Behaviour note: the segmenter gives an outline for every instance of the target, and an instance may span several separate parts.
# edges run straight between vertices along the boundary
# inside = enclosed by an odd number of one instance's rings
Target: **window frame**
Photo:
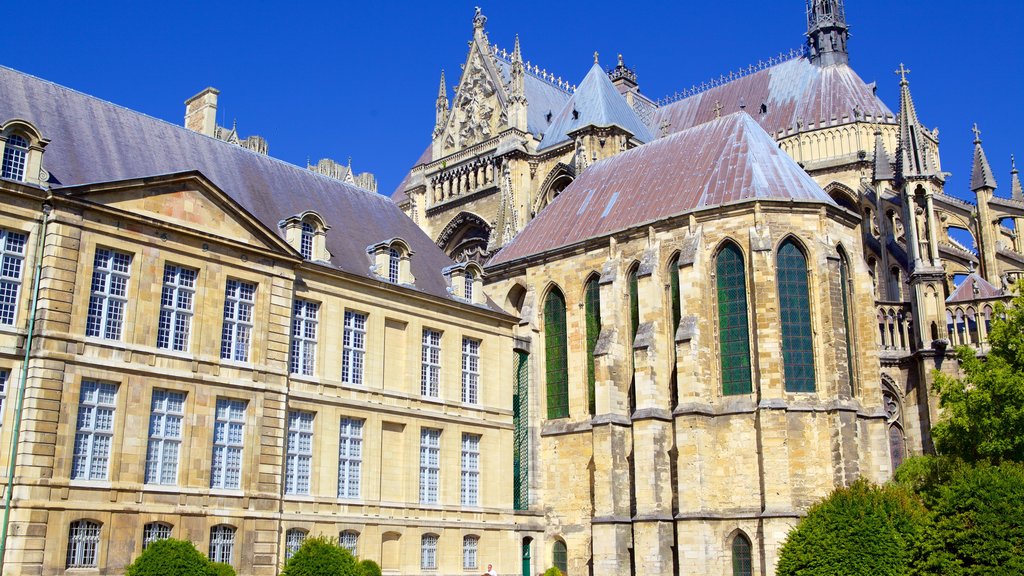
[[[25,232],[0,228],[0,325],[14,326],[18,320],[19,304],[23,279],[27,244],[29,235]],[[20,251],[17,245],[20,241]]]
[[[316,362],[318,339],[318,317],[321,303],[303,299],[297,298],[293,302],[292,314],[291,351],[289,365],[290,373],[294,375],[313,377],[316,373]]]
[[[479,569],[479,537],[475,535],[465,535],[463,538],[463,570],[474,570]]]
[[[752,351],[750,341],[750,311],[746,271],[747,261],[743,251],[734,241],[728,240],[719,247],[714,259],[715,289],[715,300],[717,312],[717,339],[721,387],[720,391],[723,396],[751,394],[753,390],[752,369]]]
[[[69,524],[66,557],[66,569],[98,568],[99,563],[100,543],[102,532],[102,523],[89,519],[81,519],[73,521]]]
[[[194,311],[198,270],[170,263],[165,263],[160,302],[161,302],[158,325],[156,346],[160,349],[186,353],[190,347],[191,328]]]
[[[557,287],[552,287],[545,298],[544,303],[545,377],[547,416],[549,420],[569,417],[568,381],[567,309],[564,294]]]
[[[0,178],[21,182],[26,182],[26,171],[28,167],[28,158],[32,139],[18,133],[9,133],[6,138],[2,159],[0,159]],[[18,140],[13,142],[14,138]]]
[[[733,576],[752,576],[753,572],[753,548],[752,543],[745,533],[739,531],[735,535],[730,546]]]
[[[148,485],[156,485],[177,486],[180,464],[180,454],[183,438],[186,392],[173,390],[154,388],[152,392],[148,436],[146,462],[144,473],[144,483]],[[173,478],[170,482],[165,480],[167,473],[164,466],[168,464],[165,457],[168,453],[173,453]],[[174,411],[170,403],[176,398],[180,398],[180,410]],[[177,426],[177,436],[167,433],[169,422],[172,429]],[[154,435],[158,421],[160,432]]]
[[[306,496],[310,494],[313,474],[314,434],[315,416],[314,412],[299,410],[292,410],[287,412],[287,431],[285,478],[285,495],[293,495]]]
[[[479,385],[480,375],[480,348],[482,342],[478,339],[464,336],[462,340],[462,382],[461,399],[463,403],[476,405],[480,404],[480,389]]]
[[[166,522],[156,521],[147,523],[143,526],[142,549],[143,551],[151,544],[157,541],[170,538],[174,527]],[[154,532],[163,532],[164,528],[167,534],[154,534]]]
[[[460,502],[462,506],[476,507],[480,505],[480,464],[481,454],[480,450],[481,434],[463,433],[461,445],[460,472]]]
[[[241,280],[228,278],[225,285],[225,299],[222,329],[221,352],[221,359],[231,361],[248,363],[250,359],[257,284]]]
[[[359,539],[360,534],[356,530],[346,529],[339,532],[338,545],[350,552],[354,556],[357,554]],[[346,542],[346,540],[351,540],[351,542]]]
[[[442,369],[441,360],[443,333],[439,330],[424,327],[422,332],[421,357],[421,397],[440,399]]]
[[[339,425],[338,499],[361,499],[361,480],[364,420],[360,419],[342,416]]]
[[[285,552],[284,557],[286,562],[296,553],[308,536],[308,530],[294,527],[288,529],[285,533]]]
[[[315,244],[316,227],[308,221],[304,220],[300,223],[300,247],[299,251],[304,260],[313,260]]]
[[[439,536],[431,533],[421,535],[421,570],[437,570],[437,552],[439,541]]]
[[[128,295],[130,289],[131,269],[134,259],[133,254],[113,249],[97,246],[94,256],[89,305],[86,320],[86,336],[116,341],[121,341],[123,337]],[[97,289],[98,284],[103,287]]]
[[[588,410],[591,416],[596,415],[596,362],[595,351],[597,342],[600,336],[601,328],[600,288],[599,277],[595,274],[591,274],[584,286],[584,317],[586,328],[586,343]]]
[[[423,427],[420,431],[420,465],[419,504],[436,505],[440,500],[440,472],[441,468],[440,449],[441,429]]]
[[[787,393],[816,393],[816,372],[814,347],[811,280],[808,265],[808,255],[803,246],[793,237],[787,237],[779,246],[776,252],[776,286],[778,294],[778,308],[783,367],[784,388]]]
[[[210,470],[210,489],[235,490],[241,489],[244,466],[246,425],[248,401],[222,397],[218,397],[215,402],[214,423],[214,433],[212,439],[212,450]],[[231,486],[228,480],[233,477],[228,474],[233,471],[229,463],[229,459],[238,461],[236,482]],[[217,432],[221,428],[226,428],[222,433]],[[218,450],[221,454],[218,466]],[[232,436],[237,437],[237,441],[232,441]],[[232,430],[237,425],[237,433]],[[222,418],[222,406],[225,411]],[[218,435],[223,439],[218,441]],[[233,458],[236,453],[237,457]]]
[[[210,528],[209,550],[208,557],[212,562],[218,562],[233,565],[233,555],[237,530],[234,526],[227,524],[218,524]]]
[[[88,481],[108,481],[110,477],[110,462],[113,452],[118,394],[118,384],[88,380],[82,380],[80,389],[71,467],[70,479]],[[97,446],[100,451],[105,450],[106,454],[98,457],[102,462],[102,474],[97,473]],[[84,453],[80,455],[80,442],[85,442]],[[102,401],[104,391],[110,398],[109,402]],[[89,422],[83,428],[83,418]]]
[[[341,381],[346,384],[356,386],[362,386],[364,382],[366,343],[368,314],[352,310],[345,310],[343,322],[342,362]]]

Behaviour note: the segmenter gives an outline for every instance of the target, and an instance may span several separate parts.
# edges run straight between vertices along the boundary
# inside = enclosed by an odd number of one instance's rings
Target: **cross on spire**
[[[721,111],[723,107],[720,101],[716,100],[715,103],[714,110],[716,119],[721,117]]]
[[[974,143],[975,144],[980,144],[981,142],[981,131],[978,127],[976,123],[974,123],[972,130],[975,136]]]
[[[595,51],[593,54],[594,60],[594,64],[599,64],[599,55],[598,51]]]
[[[901,84],[907,83],[906,76],[907,74],[911,73],[911,70],[905,67],[903,63],[900,63],[899,69],[894,72],[901,76]]]

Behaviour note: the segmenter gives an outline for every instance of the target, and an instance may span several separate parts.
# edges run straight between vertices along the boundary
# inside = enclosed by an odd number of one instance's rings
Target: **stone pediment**
[[[501,75],[497,69],[486,47],[482,47],[479,41],[473,41],[445,128],[440,136],[442,155],[448,155],[486,140],[496,135],[507,122],[505,107],[506,94]]]

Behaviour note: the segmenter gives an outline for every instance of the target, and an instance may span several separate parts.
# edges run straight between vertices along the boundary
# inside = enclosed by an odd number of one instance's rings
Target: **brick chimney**
[[[215,136],[216,126],[216,113],[219,90],[209,87],[185,101],[186,108],[184,126],[189,129],[210,136]]]

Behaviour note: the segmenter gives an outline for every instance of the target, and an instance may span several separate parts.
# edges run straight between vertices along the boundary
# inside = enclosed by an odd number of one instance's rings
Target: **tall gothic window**
[[[733,576],[752,576],[753,572],[752,567],[752,549],[750,540],[744,534],[740,533],[735,536],[732,545],[732,554]]]
[[[588,407],[591,415],[596,415],[595,384],[596,380],[594,351],[601,331],[600,298],[599,280],[597,276],[593,276],[587,283],[585,287],[586,344],[587,348]]]
[[[739,247],[729,241],[720,250],[716,259],[716,281],[718,316],[719,350],[722,379],[722,391],[723,395],[748,394],[752,391],[751,376],[747,298],[744,259]]]
[[[566,328],[566,308],[564,296],[558,289],[554,287],[545,300],[544,311],[546,371],[547,413],[548,419],[564,418],[569,416],[568,395],[567,341]]]
[[[807,264],[805,255],[793,240],[789,239],[784,242],[778,250],[777,261],[777,280],[781,325],[785,388],[789,392],[814,392],[815,386],[813,343],[811,325]]]
[[[840,288],[845,344],[845,355],[849,388],[851,395],[856,393],[854,370],[854,361],[852,351],[852,342],[853,338],[850,308],[853,293],[848,259],[841,247],[839,251],[840,265]]]
[[[889,445],[892,469],[894,472],[902,463],[906,456],[906,445],[904,433],[901,404],[897,394],[888,383],[883,383],[882,389],[883,399],[883,405],[887,419]]]
[[[678,328],[681,318],[681,303],[679,291],[679,255],[677,254],[669,261],[667,272],[669,278],[670,292],[670,300],[672,308],[672,324],[671,328],[673,338],[675,332]]]
[[[552,554],[552,564],[561,571],[562,575],[568,572],[567,564],[568,566],[567,557],[567,545],[561,540],[556,540],[553,545]]]
[[[630,334],[628,350],[631,358],[634,344],[639,326],[639,306],[638,283],[638,276],[639,264],[634,264],[631,268],[628,274],[628,282],[629,302],[630,310],[629,314],[630,326]],[[635,375],[636,367],[633,365],[633,374],[629,388],[629,413],[632,414],[636,408],[636,396]]]
[[[529,443],[528,390],[529,385],[528,376],[528,353],[517,350],[515,354],[513,409],[513,459],[513,488],[514,510],[528,510],[529,502],[528,478],[529,474]]]

